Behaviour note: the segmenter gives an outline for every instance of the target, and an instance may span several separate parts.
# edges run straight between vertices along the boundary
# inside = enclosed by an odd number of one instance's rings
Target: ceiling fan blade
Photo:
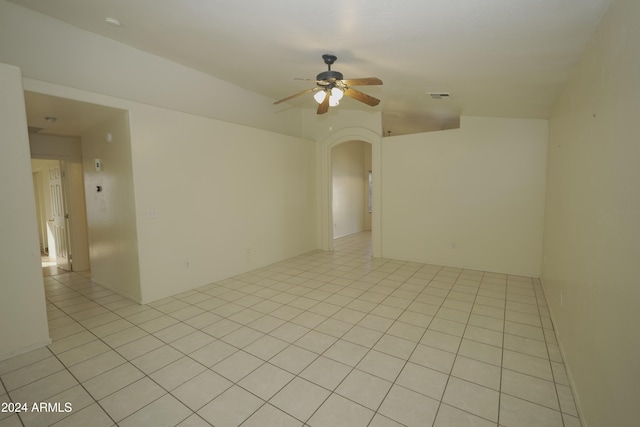
[[[303,95],[307,93],[313,92],[318,90],[317,86],[316,88],[307,89],[307,90],[300,92],[297,93],[285,98],[279,100],[273,103],[274,105],[279,104],[283,102],[287,101],[293,98]]]
[[[384,83],[378,78],[374,77],[370,77],[368,78],[364,78],[352,79],[342,80],[345,85],[349,87],[349,86],[353,86],[376,85],[381,85]]]
[[[375,106],[379,104],[380,100],[364,93],[352,88],[348,88],[344,91],[344,95],[348,96],[359,101],[371,106]]]
[[[323,114],[327,112],[329,108],[329,95],[326,91],[325,93],[325,97],[323,101],[318,106],[317,113],[318,115]]]

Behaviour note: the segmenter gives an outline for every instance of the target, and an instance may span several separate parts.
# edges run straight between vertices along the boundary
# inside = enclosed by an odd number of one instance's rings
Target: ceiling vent
[[[450,94],[446,92],[432,92],[427,94],[433,99],[448,99],[450,96]]]
[[[44,128],[29,126],[28,128],[28,132],[31,133],[38,133],[44,129]]]

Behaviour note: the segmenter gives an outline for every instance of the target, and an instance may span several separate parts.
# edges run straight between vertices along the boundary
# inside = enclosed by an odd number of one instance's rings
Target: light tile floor
[[[44,277],[52,345],[0,363],[0,402],[46,402],[72,405],[72,412],[0,413],[0,426],[216,426],[309,426],[313,427],[470,426],[581,426],[539,279],[384,259],[371,259],[370,234],[363,233],[336,240],[334,253],[317,251],[142,306],[89,282],[88,273],[65,273]]]

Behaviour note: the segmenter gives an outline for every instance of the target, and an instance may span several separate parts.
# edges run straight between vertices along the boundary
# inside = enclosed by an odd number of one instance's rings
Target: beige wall
[[[640,54],[640,2],[633,0],[615,0],[556,105],[550,124],[548,189],[546,207],[542,279],[568,372],[572,381],[585,426],[638,426],[637,406],[640,395],[640,238]]]
[[[0,138],[2,149],[0,157],[0,192],[2,199],[0,206],[0,233],[2,240],[0,247],[0,270],[2,274],[0,281],[0,352],[0,360],[46,345],[50,342],[48,333],[43,282],[41,269],[34,196],[21,73],[17,67],[0,63]]]
[[[111,119],[85,130],[81,136],[87,215],[88,241],[91,264],[91,278],[95,282],[139,302],[142,301],[142,295],[138,262],[138,248],[130,134],[128,113],[124,112]],[[94,163],[95,158],[101,159],[103,169],[97,173]],[[112,141],[107,140],[107,133],[111,133]],[[101,192],[96,191],[98,186],[102,188]]]
[[[540,276],[546,165],[547,121],[539,120],[462,117],[460,129],[384,138],[382,142],[382,245],[384,257],[532,276]]]

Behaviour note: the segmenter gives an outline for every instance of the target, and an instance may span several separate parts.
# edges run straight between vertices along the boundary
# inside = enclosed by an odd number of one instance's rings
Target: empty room
[[[0,170],[2,242],[0,293],[0,426],[231,426],[388,427],[401,426],[588,427],[637,425],[636,405],[640,397],[640,190],[640,55],[640,3],[634,0],[328,1],[320,4],[293,0],[224,2],[216,0],[103,1],[91,0],[0,0]]]

